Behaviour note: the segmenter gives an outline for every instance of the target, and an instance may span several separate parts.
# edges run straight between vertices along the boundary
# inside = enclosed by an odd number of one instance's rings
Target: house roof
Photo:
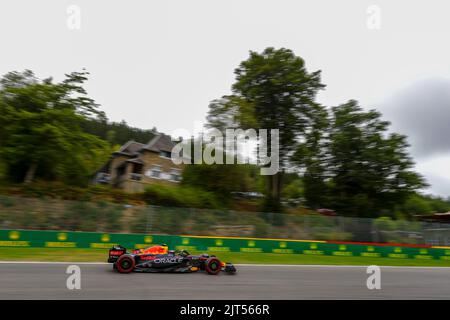
[[[152,138],[148,144],[143,147],[143,149],[144,149],[156,152],[164,151],[171,152],[175,144],[169,135],[161,134],[157,134]]]
[[[138,153],[145,145],[141,143],[133,141],[129,141],[121,147],[117,152],[117,153],[121,153],[129,155],[134,155]]]
[[[112,154],[120,154],[128,156],[136,156],[144,150],[147,150],[155,152],[160,152],[162,151],[171,152],[175,144],[172,140],[170,136],[165,134],[160,133],[156,133],[154,137],[146,144],[144,144],[134,141],[129,141],[122,146],[119,150]]]

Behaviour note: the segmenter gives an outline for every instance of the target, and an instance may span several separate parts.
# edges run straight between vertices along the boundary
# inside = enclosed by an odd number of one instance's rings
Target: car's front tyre
[[[221,271],[222,267],[220,260],[214,257],[211,257],[207,259],[205,263],[205,271],[209,274],[215,275],[219,273]]]

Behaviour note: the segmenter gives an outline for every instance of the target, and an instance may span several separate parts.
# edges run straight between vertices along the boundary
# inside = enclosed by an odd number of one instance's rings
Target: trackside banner
[[[167,244],[170,248],[183,249],[191,251],[227,252],[266,253],[314,255],[366,257],[370,258],[379,257],[384,257],[400,259],[415,259],[428,260],[433,259],[450,260],[450,247],[442,247],[422,245],[387,244],[359,243],[324,241],[276,239],[248,238],[220,237],[159,235],[127,234],[83,232],[47,231],[25,230],[0,230],[0,247],[29,247],[52,248],[79,248],[108,249],[117,243],[131,249],[147,247],[153,244]]]

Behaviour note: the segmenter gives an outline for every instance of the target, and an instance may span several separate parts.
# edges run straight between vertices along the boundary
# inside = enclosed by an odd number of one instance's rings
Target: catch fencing
[[[10,229],[77,231],[104,233],[154,234],[176,235],[185,234],[218,237],[242,237],[336,241],[371,242],[384,243],[417,244],[436,246],[450,246],[450,224],[415,221],[395,220],[384,218],[373,219],[336,216],[327,216],[308,214],[288,214],[257,212],[170,207],[121,205],[103,201],[94,202],[5,196],[0,196],[0,229]]]

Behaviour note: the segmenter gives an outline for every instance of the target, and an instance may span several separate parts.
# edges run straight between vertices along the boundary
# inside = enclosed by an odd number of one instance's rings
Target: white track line
[[[302,265],[294,265],[272,264],[236,264],[236,266],[246,266],[259,267],[257,266],[264,267],[297,267],[302,268],[306,267],[323,268],[366,268],[370,265],[314,265],[310,265],[306,264]],[[446,267],[424,266],[385,266],[381,265],[378,267],[387,268],[401,268],[424,269],[449,269],[450,271],[450,267]]]
[[[49,264],[62,265],[71,264],[90,265],[107,265],[110,263],[104,262],[54,262],[36,261],[0,261],[0,264]]]
[[[305,268],[313,267],[316,268],[366,268],[370,265],[306,265],[308,264],[302,265],[276,264],[235,264],[236,266],[241,267],[282,267]],[[103,262],[56,262],[34,261],[0,261],[0,264],[45,264],[66,265],[70,264],[83,265],[108,265],[111,263]],[[444,267],[422,266],[382,266],[382,265],[378,267],[387,268],[410,269],[450,269],[450,267]]]

